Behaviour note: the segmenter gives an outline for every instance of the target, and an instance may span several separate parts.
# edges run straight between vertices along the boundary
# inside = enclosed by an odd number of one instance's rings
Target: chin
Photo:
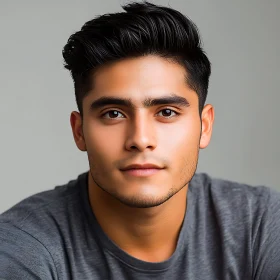
[[[138,192],[132,195],[127,195],[121,194],[113,195],[114,197],[122,203],[130,207],[137,208],[148,208],[155,207],[161,205],[169,200],[173,195],[177,193],[177,191],[171,190],[168,191],[164,193],[163,194],[162,190],[157,193],[156,191],[151,192],[146,190],[143,194],[143,192]],[[150,186],[149,189],[151,188]]]
[[[123,203],[123,204],[132,208],[150,208],[157,207],[167,201],[165,200],[154,200],[148,199],[144,200],[128,199],[122,199],[119,201]]]

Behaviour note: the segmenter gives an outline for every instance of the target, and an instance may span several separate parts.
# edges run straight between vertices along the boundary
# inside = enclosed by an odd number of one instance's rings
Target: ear
[[[70,122],[72,129],[73,136],[76,144],[79,150],[80,149],[81,151],[85,151],[87,150],[83,133],[82,124],[82,117],[80,113],[78,112],[73,111],[71,114],[70,118]]]
[[[209,144],[211,139],[214,121],[215,115],[214,109],[212,105],[208,104],[203,108],[203,110],[201,116],[202,127],[201,129],[200,148],[201,149],[202,149],[206,148]]]

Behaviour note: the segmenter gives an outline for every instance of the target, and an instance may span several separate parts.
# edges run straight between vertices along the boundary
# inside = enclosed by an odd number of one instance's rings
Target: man
[[[126,5],[123,13],[107,14],[89,21],[77,32],[70,37],[63,51],[65,66],[72,73],[79,112],[71,113],[71,126],[77,147],[88,154],[90,170],[69,183],[25,199],[1,215],[0,232],[0,278],[9,279],[193,279],[261,279],[265,280],[280,279],[280,194],[267,187],[254,187],[212,178],[206,174],[196,174],[199,150],[207,147],[210,141],[214,119],[214,107],[205,104],[210,73],[210,62],[201,47],[197,29],[193,23],[177,11],[145,2]]]

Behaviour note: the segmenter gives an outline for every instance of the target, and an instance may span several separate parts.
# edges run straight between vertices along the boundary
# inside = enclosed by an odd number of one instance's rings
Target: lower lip
[[[142,177],[149,176],[153,175],[157,173],[161,170],[163,169],[150,168],[148,169],[134,169],[124,170],[123,172],[128,175],[139,177]]]

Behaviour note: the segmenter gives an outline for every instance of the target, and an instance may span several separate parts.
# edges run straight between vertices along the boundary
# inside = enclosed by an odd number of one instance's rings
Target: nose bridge
[[[155,133],[152,120],[149,117],[145,109],[141,109],[136,112],[133,119],[132,119],[129,127],[129,131],[127,141],[127,147],[128,149],[137,148],[137,149],[142,151],[146,149],[146,148],[153,149],[154,149],[156,144]]]

